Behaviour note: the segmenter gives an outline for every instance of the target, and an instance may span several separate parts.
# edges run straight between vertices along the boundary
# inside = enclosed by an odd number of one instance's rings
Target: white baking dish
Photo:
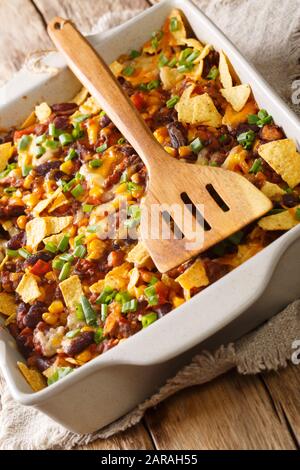
[[[249,261],[214,284],[182,306],[125,342],[89,363],[59,382],[40,392],[33,393],[17,369],[16,362],[21,358],[15,347],[14,339],[5,331],[0,331],[1,346],[0,365],[13,396],[18,402],[36,407],[69,429],[79,433],[91,432],[104,426],[123,415],[149,396],[197,352],[204,344],[215,345],[234,339],[261,323],[300,295],[300,226],[287,233]],[[298,140],[300,135],[300,122],[268,85],[224,36],[191,2],[182,0],[166,0],[151,8],[121,26],[103,34],[94,35],[90,38],[107,61],[111,61],[123,52],[139,46],[148,38],[152,31],[160,27],[164,19],[173,7],[179,7],[183,11],[199,39],[226,51],[243,82],[250,83],[259,105],[268,110],[278,124],[284,128],[288,136]],[[80,84],[66,68],[59,54],[53,53],[46,59],[47,64],[58,69],[57,75],[21,72],[0,91],[0,127],[7,127],[23,120],[37,102],[45,99],[50,103],[68,100],[79,90]]]

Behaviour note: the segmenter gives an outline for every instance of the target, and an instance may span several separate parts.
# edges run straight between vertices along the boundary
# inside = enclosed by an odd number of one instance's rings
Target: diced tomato
[[[19,139],[24,135],[28,135],[34,133],[36,125],[36,124],[33,125],[24,129],[20,130],[14,132],[14,142],[15,142]]]
[[[159,304],[163,304],[167,302],[168,299],[169,289],[162,281],[158,281],[154,286],[158,297],[158,300]]]
[[[44,261],[40,259],[34,264],[30,270],[31,273],[35,275],[40,276],[45,274],[51,270],[51,268],[50,263]]]
[[[145,106],[145,101],[143,93],[139,92],[137,92],[133,94],[131,98],[133,103],[137,109],[138,111],[142,111]]]

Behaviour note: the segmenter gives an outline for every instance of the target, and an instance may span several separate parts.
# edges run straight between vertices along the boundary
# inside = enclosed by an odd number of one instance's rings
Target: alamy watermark
[[[292,84],[292,92],[291,99],[293,104],[295,105],[299,105],[300,103],[300,79],[296,79],[298,80],[294,80]]]
[[[294,365],[300,365],[300,340],[295,340],[292,345],[293,353],[291,357],[291,360]]]

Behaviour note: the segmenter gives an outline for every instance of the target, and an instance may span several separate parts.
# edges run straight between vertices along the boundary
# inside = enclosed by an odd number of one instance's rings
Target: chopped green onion
[[[143,316],[142,316],[141,320],[143,328],[145,328],[147,327],[157,320],[158,317],[157,314],[158,313],[152,312],[147,314]]]
[[[63,267],[64,265],[64,261],[58,258],[57,258],[52,261],[52,268],[60,271]]]
[[[172,109],[170,108],[174,108],[174,107],[178,102],[180,98],[179,96],[175,95],[172,97],[166,102],[167,108]]]
[[[89,119],[91,116],[91,114],[81,114],[77,116],[76,116],[73,118],[72,118],[75,123],[81,123],[87,119]]]
[[[79,182],[81,182],[85,180],[85,176],[79,172],[78,171],[75,175],[75,180]]]
[[[144,293],[146,296],[148,300],[149,305],[153,306],[158,304],[158,297],[156,291],[155,286],[152,285],[152,286],[147,287],[144,291]]]
[[[267,215],[275,215],[280,213],[285,212],[285,209],[281,208],[276,208],[272,209],[271,211],[269,211]]]
[[[106,304],[101,304],[101,320],[104,322],[106,320],[108,312],[108,305]]]
[[[64,235],[60,242],[59,241],[58,247],[57,247],[60,252],[64,252],[68,249],[69,245],[69,237],[68,235]]]
[[[93,210],[94,206],[95,205],[89,204],[83,204],[82,209],[84,213],[89,213]]]
[[[102,161],[99,159],[94,159],[89,162],[89,167],[92,168],[98,168],[102,166]]]
[[[74,148],[71,148],[68,153],[66,157],[65,156],[65,161],[69,161],[74,159],[78,157],[78,154]]]
[[[78,304],[75,309],[76,316],[79,321],[85,321],[85,318],[83,310],[81,305],[79,304]]]
[[[247,131],[249,132],[245,132],[239,135],[237,138],[238,143],[242,145],[244,149],[249,150],[251,149],[254,143],[256,136],[255,132],[251,130]]]
[[[248,115],[248,123],[251,125],[257,125],[257,124],[259,120],[258,116],[256,115],[250,114],[252,115]]]
[[[297,208],[295,214],[297,220],[300,221],[300,208]]]
[[[47,140],[44,145],[48,148],[52,150],[56,150],[59,146],[59,142],[52,140]]]
[[[104,339],[103,332],[103,328],[98,327],[94,335],[94,341],[96,344],[100,344],[103,339]]]
[[[200,54],[201,53],[197,50],[193,51],[186,59],[186,63],[189,64],[193,63],[199,56]]]
[[[180,65],[184,65],[186,64],[186,60],[189,55],[193,52],[193,49],[191,48],[187,48],[183,50],[180,55],[179,59],[179,63]]]
[[[82,185],[80,184],[78,184],[71,192],[71,193],[74,198],[78,198],[84,193],[84,189]]]
[[[50,136],[55,137],[59,137],[61,133],[61,131],[60,130],[56,128],[54,123],[50,123],[48,128],[48,132]]]
[[[77,329],[69,331],[66,335],[67,338],[71,339],[77,336],[78,336],[78,335],[80,332],[80,328]]]
[[[58,249],[58,247],[52,242],[48,242],[47,244],[46,242],[45,249],[48,251],[52,253],[57,253]]]
[[[248,123],[251,125],[256,125],[261,128],[265,126],[263,125],[270,124],[274,121],[273,120],[272,116],[270,116],[266,110],[262,109],[258,112],[257,116],[252,114],[248,115]]]
[[[81,235],[76,236],[74,240],[74,243],[75,247],[81,245],[84,239],[85,239],[85,235],[83,234],[79,234]]]
[[[199,137],[190,143],[190,147],[193,152],[195,153],[199,153],[204,147],[204,146],[200,138]]]
[[[46,140],[46,135],[44,134],[41,135],[36,137],[35,140],[36,144],[39,144],[37,145],[44,143]]]
[[[75,128],[72,131],[72,136],[74,140],[79,139],[84,136],[84,131],[81,129],[80,124],[75,124]]]
[[[62,254],[59,258],[61,260],[65,262],[70,262],[71,264],[74,260],[74,256],[72,254],[68,253],[66,253]]]
[[[133,74],[135,70],[133,66],[128,65],[128,66],[124,68],[122,72],[124,74],[122,75],[129,76],[133,75]]]
[[[154,80],[150,81],[147,85],[147,89],[150,91],[159,87],[160,85],[160,80]]]
[[[226,143],[228,139],[228,135],[226,134],[224,134],[219,137],[219,142],[222,143]]]
[[[130,182],[127,183],[127,187],[128,191],[138,191],[142,189],[142,187],[137,184],[130,181]]]
[[[219,69],[215,66],[213,66],[210,70],[207,76],[207,79],[212,80],[216,80],[217,76],[218,78],[219,73]]]
[[[244,236],[244,232],[243,231],[239,231],[229,237],[228,240],[231,243],[235,245],[239,245],[241,242]]]
[[[177,65],[177,60],[175,56],[172,60],[171,58],[171,60],[168,65],[168,66],[172,68],[173,67],[176,65]]]
[[[150,281],[149,284],[149,286],[151,286],[155,285],[158,281],[158,279],[154,276],[153,276]]]
[[[32,170],[32,166],[24,164],[23,166],[22,164],[22,176],[24,177],[28,176],[31,170]]]
[[[144,91],[148,91],[147,84],[143,83],[141,84],[140,84],[138,88],[140,89],[138,90]]]
[[[93,226],[89,226],[87,229],[87,232],[92,233],[97,233],[100,229],[101,231],[101,226],[99,225],[91,225]]]
[[[117,293],[115,297],[115,301],[119,303],[123,304],[130,301],[131,299],[131,297],[129,293],[127,292],[120,292],[122,293]]]
[[[172,17],[170,20],[170,31],[173,32],[177,31],[179,29],[180,23],[179,23],[177,18],[176,17]]]
[[[249,171],[250,174],[256,174],[261,171],[262,167],[262,161],[259,157],[259,159],[256,159],[253,164]]]
[[[121,183],[126,182],[128,182],[128,174],[126,169],[122,174],[120,180]]]
[[[70,374],[70,373],[74,371],[74,369],[70,367],[58,367],[54,370],[56,371],[47,379],[47,383],[48,385],[52,385],[54,383]]]
[[[4,193],[9,194],[13,193],[13,192],[17,191],[17,188],[13,187],[8,187],[4,189]]]
[[[59,280],[62,281],[66,280],[69,277],[71,269],[71,264],[70,262],[66,262],[63,266],[59,275]]]
[[[65,146],[72,143],[73,141],[73,136],[70,134],[68,133],[64,133],[59,136],[59,140],[62,146]]]
[[[36,146],[34,150],[34,155],[38,158],[39,158],[43,155],[45,154],[46,150],[44,147],[40,146]]]
[[[107,143],[105,143],[103,144],[97,148],[96,147],[96,152],[99,153],[103,153],[108,147]]]
[[[210,162],[209,161],[209,166],[212,167],[218,167],[219,166],[218,162],[214,161]]]
[[[122,306],[122,313],[133,312],[135,312],[136,311],[138,307],[138,303],[137,299],[133,299],[128,302],[124,303]]]
[[[99,115],[101,117],[102,117],[106,116],[106,112],[103,110],[102,110]]]
[[[1,172],[0,173],[0,179],[5,178],[10,172],[11,171],[16,168],[17,168],[17,164],[15,163],[10,163],[12,164],[8,164],[6,168]]]
[[[83,258],[84,257],[86,253],[86,249],[84,245],[78,245],[75,249],[73,253],[74,256],[79,258]]]
[[[99,296],[96,301],[97,304],[107,304],[111,302],[115,297],[117,293],[118,292],[108,286],[106,287],[105,287]]]
[[[12,258],[19,256],[19,254],[18,250],[7,249],[6,251],[6,255],[9,257],[13,257]]]
[[[23,135],[18,144],[18,150],[21,151],[26,151],[30,145],[32,140],[32,137],[29,135]]]
[[[125,143],[126,142],[125,138],[122,137],[117,141],[118,145],[121,145]]]
[[[292,188],[288,187],[285,189],[284,189],[287,194],[293,194],[294,190]]]
[[[137,50],[132,50],[129,55],[130,55],[130,58],[133,59],[134,59],[140,56],[142,54]]]
[[[83,295],[82,294],[80,302],[82,307],[85,319],[87,324],[91,326],[91,325],[95,325],[97,318],[95,310],[92,307],[88,299]]]
[[[162,67],[168,64],[169,60],[162,52],[159,57],[159,67]]]
[[[25,259],[29,258],[31,255],[26,249],[22,248],[21,247],[18,251],[19,255]]]

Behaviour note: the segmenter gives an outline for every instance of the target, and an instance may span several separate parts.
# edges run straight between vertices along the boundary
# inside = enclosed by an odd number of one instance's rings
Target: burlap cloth
[[[295,340],[300,340],[300,300],[295,302],[260,328],[233,344],[223,346],[213,353],[204,352],[196,356],[191,364],[182,369],[176,376],[168,381],[158,392],[127,415],[103,429],[90,435],[79,435],[69,432],[46,416],[32,408],[25,407],[14,402],[9,393],[4,380],[0,377],[1,408],[0,413],[0,449],[70,449],[78,445],[87,444],[98,438],[106,438],[139,422],[148,408],[152,407],[178,391],[187,387],[207,382],[233,368],[242,374],[255,374],[265,371],[277,370],[286,366],[293,353],[292,345]],[[255,65],[278,92],[291,106],[291,84],[293,80],[300,78],[300,0],[283,1],[279,0],[197,0],[197,4],[211,17]],[[104,30],[122,22],[137,13],[136,11],[125,11],[106,15],[99,20],[96,30]]]

